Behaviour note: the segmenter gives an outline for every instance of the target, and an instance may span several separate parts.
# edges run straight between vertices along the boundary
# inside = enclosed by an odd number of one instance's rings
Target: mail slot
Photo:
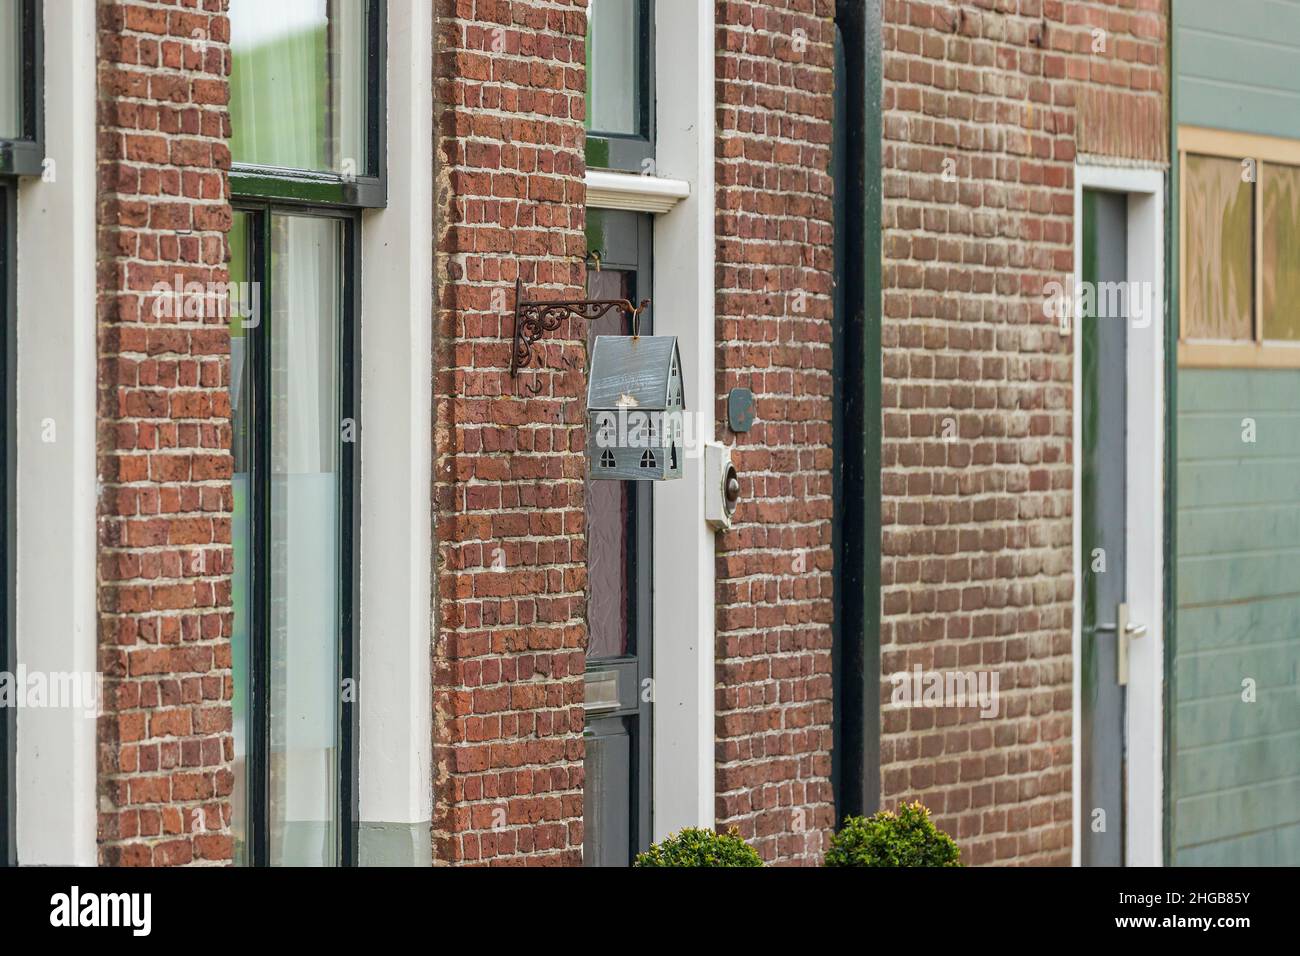
[[[585,675],[585,695],[584,706],[587,713],[596,713],[619,709],[620,704],[619,689],[619,674],[617,670],[589,672]]]

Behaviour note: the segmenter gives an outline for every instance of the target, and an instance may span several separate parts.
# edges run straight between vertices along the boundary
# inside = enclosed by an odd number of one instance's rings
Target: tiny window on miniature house
[[[599,421],[599,427],[597,433],[597,441],[602,447],[613,445],[616,440],[616,429],[615,418],[612,414],[601,415]]]
[[[602,468],[611,468],[615,467],[616,461],[614,453],[611,449],[605,449],[601,455],[600,462]]]
[[[1179,364],[1186,367],[1300,367],[1300,315],[1291,305],[1300,293],[1300,141],[1183,126],[1179,130],[1179,314]]]
[[[640,467],[647,469],[652,469],[657,467],[657,458],[652,450],[647,449],[641,456]]]

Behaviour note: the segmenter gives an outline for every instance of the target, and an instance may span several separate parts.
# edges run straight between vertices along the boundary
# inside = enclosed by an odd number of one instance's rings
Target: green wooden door
[[[1081,858],[1084,865],[1118,866],[1124,863],[1125,694],[1118,671],[1118,644],[1123,623],[1118,609],[1126,602],[1126,447],[1127,323],[1123,306],[1112,316],[1107,298],[1098,294],[1079,322],[1082,353],[1081,408],[1083,444],[1081,459],[1081,547],[1083,571],[1080,678],[1081,696],[1080,759],[1082,763],[1081,824]],[[1083,194],[1083,280],[1097,289],[1104,283],[1124,282],[1127,268],[1127,196],[1090,190]]]

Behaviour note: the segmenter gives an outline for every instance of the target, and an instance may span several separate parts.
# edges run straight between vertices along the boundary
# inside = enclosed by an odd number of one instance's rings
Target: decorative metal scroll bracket
[[[525,299],[521,278],[517,278],[515,289],[515,321],[511,368],[512,377],[517,376],[519,370],[532,365],[535,355],[532,347],[542,339],[545,333],[555,331],[567,316],[581,317],[592,321],[617,308],[632,319],[633,336],[639,335],[639,316],[651,304],[648,298],[636,306],[626,299],[558,301],[531,301]]]

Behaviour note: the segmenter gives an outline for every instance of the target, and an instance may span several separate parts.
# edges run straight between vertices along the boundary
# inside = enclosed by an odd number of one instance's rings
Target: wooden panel
[[[1184,758],[1173,765],[1176,772],[1200,749],[1229,742],[1238,743],[1263,736],[1279,722],[1287,719],[1289,703],[1277,695],[1270,695],[1252,707],[1241,706],[1239,693],[1215,698],[1181,703],[1175,717],[1179,734],[1179,745]]]
[[[1300,372],[1291,370],[1183,369],[1178,374],[1177,608],[1170,791],[1173,814],[1172,862],[1185,865],[1300,864],[1300,607]],[[1255,442],[1242,441],[1243,419],[1253,419]],[[1243,701],[1243,680],[1253,681],[1255,701]]]
[[[1221,0],[1179,0],[1172,4],[1176,107],[1178,123],[1217,127],[1287,137],[1300,137],[1300,72],[1292,68],[1300,54],[1300,5],[1280,0],[1256,0],[1240,3],[1226,3]]]
[[[1238,787],[1269,783],[1279,777],[1300,777],[1300,731],[1287,735],[1268,735],[1246,740],[1235,740],[1200,748],[1198,753],[1206,759],[1181,761],[1177,766],[1178,773],[1175,783],[1178,792],[1187,798],[1229,790]]]
[[[1183,336],[1188,339],[1253,340],[1253,278],[1254,184],[1242,178],[1244,168],[1237,159],[1187,154],[1183,164],[1183,194],[1184,294],[1182,302]]]
[[[1230,368],[1289,369],[1300,368],[1300,345],[1287,342],[1271,342],[1262,346],[1258,343],[1227,343],[1179,342],[1178,347],[1178,364],[1180,368]]]
[[[1176,664],[1176,678],[1179,684],[1179,701],[1181,705],[1218,697],[1242,697],[1243,680],[1252,680],[1257,691],[1294,692],[1295,649],[1290,638],[1284,637],[1272,643],[1256,643],[1179,655]],[[1255,705],[1243,703],[1243,710]]]
[[[1188,558],[1209,555],[1235,555],[1258,550],[1261,542],[1276,539],[1292,541],[1300,540],[1300,503],[1290,501],[1279,504],[1251,504],[1238,507],[1220,507],[1201,510],[1187,509],[1177,516],[1180,555]]]
[[[1212,506],[1235,507],[1244,502],[1255,504],[1268,502],[1275,503],[1294,501],[1300,494],[1300,474],[1296,470],[1297,464],[1290,461],[1265,460],[1252,467],[1245,467],[1242,458],[1229,461],[1180,462],[1178,466],[1178,486],[1179,508]],[[1277,374],[1259,372],[1246,374]]]
[[[1180,377],[1180,382],[1187,381],[1190,386],[1186,392],[1180,391],[1178,398],[1179,417],[1198,412],[1210,412],[1228,415],[1239,412],[1238,419],[1247,415],[1258,418],[1265,415],[1282,414],[1300,415],[1300,375],[1281,373],[1262,375],[1242,371],[1231,373],[1190,373]]]
[[[1180,861],[1187,866],[1283,866],[1300,857],[1300,824],[1268,830],[1262,833],[1226,839],[1189,847],[1180,856]]]
[[[1289,594],[1264,600],[1222,605],[1203,604],[1183,607],[1178,610],[1176,619],[1179,635],[1178,650],[1180,659],[1183,654],[1196,654],[1225,647],[1245,647],[1250,645],[1277,642],[1290,638],[1296,630],[1296,621],[1300,619],[1300,594]]]
[[[1187,463],[1202,461],[1221,461],[1229,450],[1238,458],[1255,460],[1270,458],[1300,456],[1300,410],[1293,412],[1221,412],[1185,413],[1186,433],[1180,433],[1180,462]],[[1243,441],[1244,428],[1243,421],[1253,422],[1255,442]],[[1260,372],[1250,374],[1265,375],[1274,373]]]
[[[1193,845],[1254,834],[1261,835],[1266,831],[1287,827],[1300,823],[1300,777],[1290,777],[1263,784],[1243,785],[1202,795],[1179,799],[1175,820],[1175,840],[1177,845]],[[1294,865],[1293,861],[1282,861]]]
[[[1261,170],[1262,202],[1262,241],[1261,245],[1263,338],[1300,342],[1300,166],[1265,164]]]

